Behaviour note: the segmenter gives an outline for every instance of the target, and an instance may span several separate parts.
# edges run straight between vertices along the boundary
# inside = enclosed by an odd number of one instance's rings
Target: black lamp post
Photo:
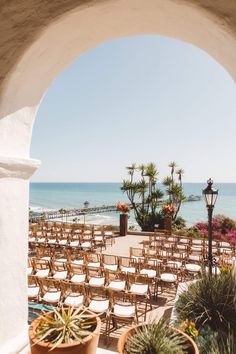
[[[218,194],[218,190],[213,188],[212,189],[213,181],[210,177],[207,182],[208,186],[202,191],[205,198],[206,206],[208,210],[208,257],[207,261],[209,269],[209,274],[212,275],[212,268],[214,264],[212,254],[212,217],[213,211]]]

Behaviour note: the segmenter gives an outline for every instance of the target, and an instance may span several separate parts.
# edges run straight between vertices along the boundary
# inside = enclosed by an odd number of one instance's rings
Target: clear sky
[[[42,160],[42,165],[31,181],[42,182],[120,182],[126,175],[125,167],[133,162],[140,163],[155,162],[160,172],[160,181],[168,172],[167,166],[170,161],[176,161],[185,171],[184,182],[202,182],[211,177],[218,182],[236,182],[236,87],[234,81],[221,65],[200,49],[183,42],[160,36],[138,36],[107,42],[85,53],[61,73],[48,89],[39,109],[34,128],[31,149],[31,157]]]

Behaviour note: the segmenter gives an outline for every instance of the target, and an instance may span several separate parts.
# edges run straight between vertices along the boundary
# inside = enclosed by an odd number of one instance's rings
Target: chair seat
[[[74,260],[70,263],[77,265],[83,265],[84,263],[83,259],[77,259],[79,260]]]
[[[104,235],[108,236],[112,236],[113,234],[113,232],[111,231],[106,231],[105,230]]]
[[[63,263],[67,262],[67,259],[65,258],[58,258],[60,259],[56,259],[54,262],[55,265],[61,265],[61,263]]]
[[[91,235],[92,231],[91,233],[91,230],[85,230],[84,233],[84,235]]]
[[[72,294],[67,297],[66,298],[64,302],[65,305],[74,307],[78,307],[82,305],[84,301],[84,296],[82,295],[72,295]]]
[[[73,275],[71,279],[70,278],[71,282],[76,283],[80,283],[85,282],[86,276],[85,274],[77,274]]]
[[[125,289],[125,281],[111,281],[109,285],[108,284],[108,288],[112,289],[123,290]]]
[[[94,239],[94,241],[99,241],[99,242],[103,241],[103,237],[101,236],[95,236]]]
[[[30,237],[29,240],[29,242],[35,242],[36,240],[36,238],[34,237]]]
[[[172,268],[176,268],[175,267],[179,269],[181,268],[182,264],[180,261],[168,261],[167,264],[167,266],[171,267],[172,265]]]
[[[61,239],[63,240],[59,240],[59,244],[62,245],[67,245],[67,239]]]
[[[123,306],[118,304],[115,304],[113,310],[113,314],[119,317],[134,317],[135,315],[135,306],[131,305],[127,305]]]
[[[91,242],[86,241],[82,243],[81,246],[83,248],[92,248],[92,246]]]
[[[188,263],[190,264],[186,264],[185,267],[187,271],[195,273],[195,272],[197,273],[201,270],[201,266],[196,264],[194,264]]]
[[[140,272],[141,275],[147,275],[149,279],[150,278],[155,278],[156,276],[156,271],[152,269],[142,269]]]
[[[51,259],[51,257],[50,256],[46,256],[41,258],[43,260],[45,260],[50,261]]]
[[[79,241],[71,241],[70,244],[71,247],[78,247],[80,245]]]
[[[105,278],[103,277],[92,277],[89,281],[89,285],[98,286],[104,286],[105,282]]]
[[[173,282],[176,282],[177,280],[177,276],[175,274],[169,273],[165,273],[161,274],[161,280],[165,282],[171,282],[169,283]]]
[[[86,265],[89,267],[99,268],[100,266],[100,262],[90,262]]]
[[[67,271],[58,271],[60,272],[56,272],[53,276],[54,279],[62,279],[60,280],[65,279],[67,278]]]
[[[94,236],[101,236],[102,235],[102,231],[94,231]]]
[[[54,303],[58,303],[60,299],[61,293],[60,291],[56,291],[54,292],[46,292],[44,296],[43,295],[43,299],[45,302]]]
[[[57,240],[55,239],[50,239],[49,241],[48,239],[48,244],[56,244],[57,242]]]
[[[138,295],[146,295],[148,291],[148,285],[146,284],[132,284],[130,288],[130,292]]]
[[[42,270],[38,270],[35,275],[39,277],[48,277],[49,273],[49,269],[40,269]]]
[[[91,300],[91,301],[88,307],[90,311],[92,311],[96,313],[101,313],[106,312],[109,308],[109,300],[105,299],[103,300]]]
[[[28,298],[36,298],[38,296],[39,292],[39,287],[37,286],[35,287],[28,287],[27,294],[28,292]]]
[[[135,267],[127,267],[121,266],[121,271],[127,273],[127,272],[131,273],[135,273],[136,269],[135,271]]]
[[[45,243],[45,240],[47,239],[43,238],[39,238],[37,242],[40,243]]]
[[[111,265],[113,264],[103,264],[104,268],[104,269],[113,270],[111,271],[116,271],[118,267],[118,265],[116,264]]]

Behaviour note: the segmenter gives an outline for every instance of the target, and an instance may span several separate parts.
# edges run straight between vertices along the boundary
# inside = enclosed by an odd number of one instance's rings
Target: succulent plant
[[[43,341],[53,344],[52,348],[49,350],[52,350],[57,347],[62,343],[66,343],[70,344],[74,341],[79,341],[83,342],[83,339],[92,333],[96,327],[96,321],[95,319],[96,315],[88,313],[86,308],[82,306],[76,309],[70,307],[66,308],[61,308],[60,310],[56,310],[46,315],[42,316],[39,323],[36,328],[35,333],[36,344]]]

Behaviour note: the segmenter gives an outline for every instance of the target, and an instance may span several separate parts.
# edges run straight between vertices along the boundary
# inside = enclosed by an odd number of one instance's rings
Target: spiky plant
[[[183,292],[179,297],[176,306],[180,319],[188,319],[195,322],[197,327],[208,326],[214,331],[221,332],[228,332],[229,327],[236,333],[236,272],[231,272],[229,273],[222,273],[216,276],[211,276],[204,273],[201,279],[189,286],[187,291]]]
[[[197,344],[201,353],[202,354],[235,354],[236,352],[236,339],[234,333],[230,329],[229,327],[228,333],[220,332],[216,332],[212,331],[208,326],[197,339]]]
[[[137,327],[134,334],[129,336],[126,343],[125,348],[125,353],[128,354],[178,354],[187,353],[187,347],[186,339],[178,333],[173,330],[168,324],[165,320],[161,319],[158,323],[151,322],[150,324],[144,325],[141,327]]]
[[[42,316],[41,320],[36,328],[34,336],[37,341],[34,343],[36,344],[43,341],[53,344],[52,348],[49,350],[52,350],[57,347],[61,344],[66,343],[71,343],[74,341],[81,341],[83,344],[83,339],[92,333],[96,327],[95,315],[86,313],[86,308],[82,306],[76,309],[69,307],[66,309],[63,308],[59,311],[55,309],[52,313]]]

